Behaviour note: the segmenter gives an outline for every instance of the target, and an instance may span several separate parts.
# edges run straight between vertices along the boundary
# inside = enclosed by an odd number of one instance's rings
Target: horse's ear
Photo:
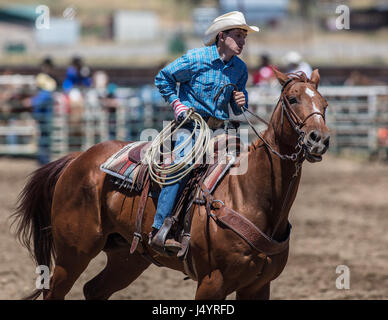
[[[288,79],[287,75],[279,71],[274,67],[273,66],[271,67],[273,71],[281,86],[285,85],[284,84]]]
[[[317,89],[320,81],[320,77],[318,69],[314,69],[311,75],[310,80],[315,86]]]

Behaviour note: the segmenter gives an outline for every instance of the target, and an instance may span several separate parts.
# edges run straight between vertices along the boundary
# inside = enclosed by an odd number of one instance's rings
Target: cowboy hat
[[[54,91],[56,88],[56,82],[53,78],[46,74],[42,73],[40,73],[36,78],[36,83],[39,88],[43,90],[50,91]]]
[[[250,26],[246,24],[246,20],[242,12],[237,11],[233,11],[215,18],[213,22],[206,31],[204,36],[203,41],[206,46],[210,46],[214,43],[219,32],[231,29],[238,28],[245,30],[249,33],[252,32],[258,32],[259,28],[255,26]]]
[[[301,56],[298,52],[294,51],[289,51],[283,58],[283,62],[286,64],[298,64],[302,61],[302,57]]]

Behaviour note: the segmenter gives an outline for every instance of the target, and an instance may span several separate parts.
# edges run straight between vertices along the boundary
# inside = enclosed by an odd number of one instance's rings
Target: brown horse
[[[128,245],[111,245],[108,235],[119,234],[130,244],[135,228],[136,213],[140,197],[140,193],[119,190],[98,166],[128,142],[107,141],[96,145],[82,153],[72,154],[38,169],[32,176],[22,192],[16,217],[18,221],[18,235],[34,256],[37,264],[50,266],[51,260],[56,260],[49,290],[36,290],[29,298],[37,298],[42,291],[45,299],[63,299],[92,259],[103,250],[107,253],[107,264],[104,270],[84,286],[85,299],[107,299],[115,292],[128,286],[146,270],[151,263],[141,255],[140,244],[134,253],[130,254]],[[324,116],[327,103],[317,90],[319,81],[319,70],[314,70],[310,80],[303,76],[291,76],[276,71],[277,78],[283,87],[282,94],[272,116],[267,131],[240,156],[248,158],[248,170],[244,175],[225,175],[214,192],[214,198],[222,200],[224,204],[238,212],[267,234],[280,241],[288,231],[288,214],[296,195],[300,178],[299,165],[305,158],[311,162],[320,161],[329,144],[329,135]],[[208,216],[204,206],[196,205],[191,228],[190,255],[197,282],[196,299],[223,299],[235,291],[237,299],[269,299],[270,282],[280,275],[286,264],[288,255],[288,246],[280,253],[271,255],[258,251],[230,229],[221,226]],[[148,198],[145,209],[142,234],[144,241],[143,245],[154,259],[166,267],[185,272],[183,262],[176,257],[161,256],[149,247],[147,242],[157,204],[156,199]],[[301,152],[294,152],[298,145]]]

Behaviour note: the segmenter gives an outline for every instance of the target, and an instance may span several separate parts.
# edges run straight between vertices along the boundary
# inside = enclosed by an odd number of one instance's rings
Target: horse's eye
[[[289,99],[289,103],[292,104],[293,104],[297,103],[297,99],[294,97],[290,97]]]

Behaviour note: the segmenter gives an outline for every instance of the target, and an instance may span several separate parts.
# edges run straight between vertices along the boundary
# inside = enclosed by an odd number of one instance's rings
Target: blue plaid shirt
[[[229,119],[229,112],[228,103],[230,102],[233,113],[237,115],[242,114],[241,110],[234,101],[232,93],[234,89],[232,86],[227,86],[216,102],[212,102],[220,88],[226,84],[231,83],[237,84],[238,90],[244,92],[246,99],[246,108],[248,103],[248,95],[245,87],[247,82],[248,74],[246,64],[236,56],[233,56],[231,60],[225,64],[220,57],[215,43],[211,46],[189,50],[186,54],[169,64],[158,73],[155,79],[155,84],[166,101],[171,103],[179,97],[180,101],[185,105],[189,107],[193,107],[205,120],[210,116],[223,120]],[[179,94],[177,92],[177,83],[180,83]]]

